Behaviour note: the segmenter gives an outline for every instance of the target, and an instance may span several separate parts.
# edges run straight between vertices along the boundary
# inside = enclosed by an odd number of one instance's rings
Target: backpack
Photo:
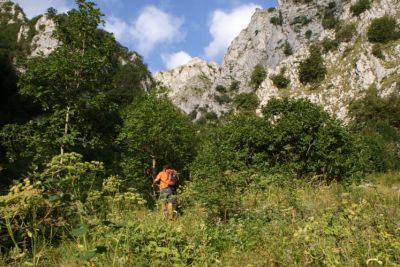
[[[168,184],[173,186],[177,184],[179,179],[178,175],[176,171],[172,169],[169,169],[165,171],[168,173]]]

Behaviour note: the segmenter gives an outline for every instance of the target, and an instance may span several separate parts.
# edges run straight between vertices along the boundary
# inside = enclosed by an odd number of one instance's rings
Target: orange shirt
[[[165,171],[161,171],[156,177],[154,182],[157,183],[159,180],[160,182],[160,189],[163,189],[169,187],[169,174]]]

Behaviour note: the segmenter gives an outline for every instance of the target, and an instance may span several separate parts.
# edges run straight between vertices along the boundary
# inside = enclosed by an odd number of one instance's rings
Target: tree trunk
[[[67,106],[66,115],[65,115],[64,132],[64,137],[65,139],[68,134],[69,126],[70,107],[70,106]],[[60,150],[60,154],[63,155],[64,153],[64,145],[65,147],[64,141],[61,145]]]

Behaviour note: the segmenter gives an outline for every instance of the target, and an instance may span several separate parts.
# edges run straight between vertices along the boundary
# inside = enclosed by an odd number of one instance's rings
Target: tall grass
[[[400,260],[400,173],[372,174],[360,185],[326,184],[296,181],[273,183],[261,191],[250,188],[241,197],[239,212],[227,221],[211,220],[206,207],[194,206],[182,210],[180,216],[174,221],[165,220],[160,211],[147,209],[143,206],[105,205],[101,216],[92,216],[86,220],[90,230],[83,235],[67,235],[55,243],[42,245],[37,253],[38,261],[32,262],[32,251],[12,261],[10,253],[2,253],[0,264],[6,266],[199,266],[399,266]]]

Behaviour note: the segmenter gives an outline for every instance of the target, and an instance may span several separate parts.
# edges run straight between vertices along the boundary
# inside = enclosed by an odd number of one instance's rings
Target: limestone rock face
[[[47,17],[46,15],[43,15],[36,23],[34,27],[35,29],[36,35],[33,37],[31,45],[32,49],[31,56],[37,56],[42,55],[46,56],[50,54],[58,45],[58,41],[53,37],[53,33],[56,27],[55,22]]]
[[[5,19],[7,24],[11,24],[22,23],[26,21],[26,18],[21,8],[17,5],[10,1],[0,1],[0,14],[2,14],[2,16],[1,20]]]
[[[174,104],[181,108],[185,113],[190,113],[200,107],[208,106],[212,110],[218,110],[219,107],[213,100],[210,93],[211,88],[215,82],[216,77],[219,76],[219,67],[215,62],[208,63],[198,58],[194,58],[185,65],[179,67],[169,71],[159,72],[155,74],[154,78],[158,81],[162,81],[162,83],[170,89],[168,93]]]
[[[2,14],[2,23],[5,23],[9,25],[13,24],[17,26],[18,32],[17,30],[16,41],[26,43],[29,48],[29,56],[32,57],[42,55],[46,56],[52,52],[58,45],[58,41],[52,36],[56,26],[53,20],[49,19],[45,14],[36,19],[34,24],[30,23],[26,17],[22,9],[16,4],[10,1],[0,1],[0,14]]]
[[[205,106],[210,110],[219,113],[234,108],[231,103],[218,104],[210,97],[207,103],[207,96],[215,95],[216,86],[223,86],[227,88],[234,82],[238,82],[241,88],[234,94],[254,91],[250,84],[251,75],[256,64],[262,64],[268,76],[255,92],[264,106],[272,97],[284,97],[307,98],[311,101],[322,106],[328,111],[345,121],[347,120],[347,108],[350,101],[363,95],[364,91],[373,85],[377,87],[382,95],[392,92],[400,85],[400,39],[385,45],[383,49],[384,59],[380,59],[372,54],[372,45],[367,38],[367,29],[373,19],[388,15],[392,16],[400,22],[400,2],[396,0],[382,0],[372,1],[371,7],[356,18],[349,9],[358,0],[323,0],[301,3],[306,1],[280,0],[277,8],[266,10],[258,9],[252,17],[248,27],[242,31],[232,42],[225,54],[221,66],[213,65],[213,69],[217,70],[210,72],[204,71],[202,77],[208,83],[200,83],[186,72],[179,70],[186,70],[193,63],[168,71],[156,74],[154,78],[169,87],[171,91],[170,95],[173,101],[186,112],[190,113],[196,105]],[[323,28],[323,19],[327,10],[331,10],[338,21],[343,25],[354,24],[356,31],[351,39],[340,43],[337,49],[323,54],[324,63],[328,71],[324,81],[317,85],[300,84],[298,76],[299,63],[309,56],[308,49],[311,43],[320,43],[326,38],[331,40],[335,39],[335,30]],[[290,80],[290,84],[287,89],[277,89],[271,80],[272,75],[279,73],[282,69],[286,70],[284,76]],[[189,88],[196,88],[201,94],[201,102],[199,95]],[[284,50],[288,45],[291,49],[292,54]],[[207,64],[199,64],[196,69],[200,69]]]

